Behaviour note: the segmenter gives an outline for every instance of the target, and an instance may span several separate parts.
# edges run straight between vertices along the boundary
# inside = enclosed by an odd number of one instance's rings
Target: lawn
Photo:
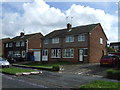
[[[119,83],[117,82],[111,82],[105,81],[97,80],[95,81],[94,81],[88,84],[80,86],[80,88],[119,88],[119,90],[120,90],[120,81]]]
[[[67,64],[71,64],[71,62],[65,62],[61,61],[63,62],[59,61],[61,62],[48,63],[44,64],[34,63],[28,64],[24,64],[22,65],[29,66],[37,67],[46,68],[52,68],[54,66],[59,66]]]
[[[34,70],[20,69],[22,68],[9,67],[11,68],[4,68],[0,69],[0,72],[3,72],[11,74],[21,73],[26,72],[34,72]]]

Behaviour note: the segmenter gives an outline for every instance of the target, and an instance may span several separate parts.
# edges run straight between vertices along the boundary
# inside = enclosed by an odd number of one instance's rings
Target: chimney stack
[[[20,35],[21,37],[24,36],[24,32],[21,32]]]
[[[67,25],[67,30],[69,30],[73,27],[72,26],[69,22]]]

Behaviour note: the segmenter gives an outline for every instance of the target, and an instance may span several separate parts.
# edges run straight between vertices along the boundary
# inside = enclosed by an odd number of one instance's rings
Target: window
[[[83,55],[86,56],[88,55],[88,50],[89,49],[85,48],[83,50]]]
[[[6,49],[8,47],[8,43],[6,43]]]
[[[59,38],[53,38],[52,41],[53,44],[55,44],[59,43]]]
[[[103,40],[104,39],[100,38],[100,44],[103,44]]]
[[[9,51],[8,54],[8,56],[12,56],[13,55],[13,51]]]
[[[9,47],[12,47],[12,43],[9,43]]]
[[[48,39],[45,39],[44,42],[44,44],[48,44]]]
[[[21,46],[25,46],[25,42],[23,40],[21,43]]]
[[[74,49],[63,49],[63,57],[66,58],[74,58]]]
[[[16,47],[20,47],[20,42],[16,42]]]
[[[85,41],[85,34],[81,34],[79,35],[78,36],[78,41]]]
[[[61,56],[61,50],[59,49],[53,49],[51,50],[52,54],[51,57],[54,58],[60,58]]]
[[[74,36],[66,36],[65,41],[68,42],[74,42]]]

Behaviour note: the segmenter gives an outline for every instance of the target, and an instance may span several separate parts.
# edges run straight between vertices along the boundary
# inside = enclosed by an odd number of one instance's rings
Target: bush
[[[108,78],[120,80],[120,70],[118,69],[111,69],[107,71],[107,76]]]
[[[60,70],[60,66],[59,65],[55,65],[51,68],[55,71],[59,71]]]

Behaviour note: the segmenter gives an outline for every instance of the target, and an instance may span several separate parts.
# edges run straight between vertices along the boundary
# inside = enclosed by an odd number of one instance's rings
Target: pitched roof
[[[67,28],[53,31],[45,36],[44,35],[43,39],[46,38],[60,37],[62,37],[68,35],[76,35],[82,33],[87,33],[93,30],[99,23],[95,24],[93,24],[80,26],[74,27],[70,30],[72,31],[67,30]]]
[[[26,40],[33,36],[37,34],[41,34],[42,35],[41,33],[36,33],[32,34],[27,34],[23,36],[17,36],[13,38],[8,42],[11,42],[22,41]]]

